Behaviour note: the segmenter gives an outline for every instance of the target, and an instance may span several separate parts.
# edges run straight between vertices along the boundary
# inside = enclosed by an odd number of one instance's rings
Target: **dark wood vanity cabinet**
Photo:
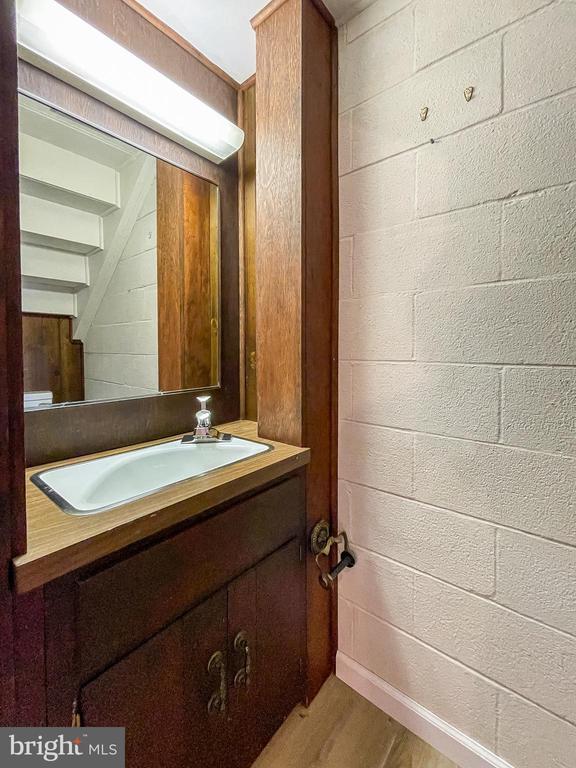
[[[304,478],[300,473],[167,538],[103,568],[77,572],[45,587],[47,706],[47,725],[61,726],[70,724],[75,702],[83,726],[125,726],[128,768],[248,768],[292,708],[303,699],[305,650],[304,509]]]

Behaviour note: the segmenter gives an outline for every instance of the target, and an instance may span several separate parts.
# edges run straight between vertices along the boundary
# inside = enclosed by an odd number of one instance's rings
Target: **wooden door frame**
[[[307,488],[307,534],[321,518],[330,522],[333,532],[337,525],[337,354],[338,318],[337,61],[337,31],[333,19],[320,0],[273,0],[251,21],[256,33],[257,74],[256,81],[256,178],[257,220],[256,233],[257,379],[259,436],[311,448]],[[311,700],[334,668],[337,639],[336,587],[330,593],[320,588],[314,556],[307,552],[307,700]]]

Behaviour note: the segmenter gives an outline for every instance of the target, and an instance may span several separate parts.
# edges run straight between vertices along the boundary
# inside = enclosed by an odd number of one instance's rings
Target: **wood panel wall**
[[[17,132],[17,72],[15,14],[12,0],[0,0],[0,124],[2,128],[2,140],[0,144],[0,430],[2,437],[0,444],[0,727],[14,723],[16,708],[16,688],[13,651],[14,635],[13,609],[9,578],[9,564],[12,556],[24,552],[26,535],[24,500],[23,395],[21,329],[19,218]]]
[[[275,0],[255,20],[257,50],[256,113],[256,152],[258,164],[256,179],[257,220],[256,249],[258,344],[257,373],[259,432],[261,436],[312,448],[307,491],[308,529],[323,517],[336,525],[335,493],[337,444],[336,413],[337,294],[336,242],[337,212],[336,173],[336,31],[327,10],[316,0]],[[308,648],[309,697],[313,696],[332,669],[335,649],[335,616],[331,594],[320,588],[314,561],[309,555],[307,574]]]
[[[45,391],[53,392],[53,403],[84,401],[84,382],[83,343],[72,339],[72,318],[53,315],[38,315],[25,313],[22,317],[24,386],[24,392]]]

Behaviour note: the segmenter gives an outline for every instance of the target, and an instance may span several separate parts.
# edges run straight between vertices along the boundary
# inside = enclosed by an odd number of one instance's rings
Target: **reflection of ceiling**
[[[140,0],[141,4],[195,47],[209,59],[240,83],[255,73],[255,37],[249,20],[268,4],[268,0],[186,0]],[[375,0],[326,0],[326,4],[335,17],[337,21],[344,21],[371,4]]]

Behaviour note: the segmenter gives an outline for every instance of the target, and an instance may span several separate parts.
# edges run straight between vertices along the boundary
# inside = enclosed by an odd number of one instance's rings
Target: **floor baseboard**
[[[336,662],[336,676],[381,710],[443,754],[462,768],[514,768],[511,765],[413,700],[378,677],[339,650]]]

